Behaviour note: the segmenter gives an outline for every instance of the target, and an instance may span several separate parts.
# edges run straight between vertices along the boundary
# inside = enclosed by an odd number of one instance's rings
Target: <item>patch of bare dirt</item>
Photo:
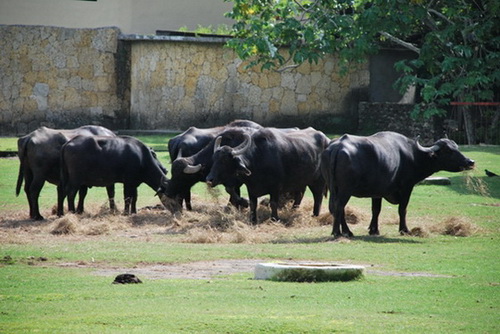
[[[98,276],[104,276],[112,278],[120,274],[126,273],[135,275],[141,279],[196,279],[207,280],[220,279],[228,275],[243,273],[253,273],[256,265],[259,263],[269,262],[269,260],[247,259],[223,259],[225,260],[208,261],[204,261],[176,264],[148,264],[138,265],[133,268],[128,268],[106,267],[101,264],[86,263],[82,262],[74,263],[67,263],[57,264],[61,267],[82,268],[91,268],[96,269],[92,272]],[[448,278],[453,276],[442,275],[420,272],[397,272],[374,269],[372,265],[365,265],[367,275],[389,276],[414,277],[439,277]],[[296,262],[290,261],[278,261],[282,263],[296,264]],[[315,263],[315,261],[301,261],[301,263]]]

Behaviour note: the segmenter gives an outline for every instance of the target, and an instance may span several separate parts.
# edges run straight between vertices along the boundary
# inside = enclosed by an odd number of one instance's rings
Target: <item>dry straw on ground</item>
[[[468,218],[462,217],[449,217],[431,228],[431,231],[438,234],[455,236],[466,237],[473,235],[480,232],[480,228],[476,225],[470,222]]]
[[[0,217],[0,242],[17,243],[28,243],[32,240],[49,235],[74,239],[114,236],[148,237],[154,235],[170,235],[180,242],[193,243],[278,243],[319,242],[329,240],[329,227],[334,219],[325,207],[319,217],[312,217],[312,200],[305,198],[300,208],[293,209],[290,204],[279,210],[280,222],[272,221],[269,206],[258,205],[258,224],[251,224],[248,218],[249,214],[248,210],[239,211],[232,207],[210,201],[194,198],[194,209],[175,216],[171,214],[160,205],[140,209],[138,214],[125,216],[118,212],[111,212],[107,206],[90,205],[86,208],[88,212],[81,215],[69,214],[59,218],[51,215],[46,221],[32,221],[25,218],[26,213],[16,212],[8,217]],[[452,217],[440,223],[430,227],[424,223],[423,227],[414,227],[409,235],[419,237],[428,237],[430,233],[460,236],[468,236],[478,232],[479,228],[466,219],[459,217]],[[370,215],[368,210],[354,207],[346,207],[346,219],[356,230],[355,235],[366,233]]]

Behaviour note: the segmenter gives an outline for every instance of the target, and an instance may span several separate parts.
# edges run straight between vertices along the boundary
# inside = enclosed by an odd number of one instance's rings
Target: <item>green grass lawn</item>
[[[500,331],[500,260],[500,178],[486,178],[484,169],[500,172],[500,146],[470,146],[460,150],[477,162],[475,180],[487,186],[490,196],[480,195],[467,185],[464,174],[438,173],[451,178],[452,186],[416,186],[408,210],[408,228],[432,226],[452,217],[464,220],[478,229],[468,237],[431,233],[429,237],[399,236],[397,232],[397,207],[384,202],[381,217],[381,237],[367,236],[371,200],[353,198],[348,205],[368,215],[363,221],[350,227],[356,236],[350,240],[330,241],[331,226],[279,227],[269,224],[249,228],[246,233],[259,233],[267,229],[277,229],[277,237],[267,242],[220,243],[209,244],[185,242],[185,232],[168,233],[170,227],[182,221],[165,213],[159,214],[165,222],[144,219],[137,225],[124,224],[123,228],[96,235],[53,235],[47,231],[58,219],[49,211],[55,203],[55,186],[46,184],[42,193],[42,213],[49,218],[43,222],[29,222],[25,194],[16,198],[14,192],[19,163],[17,158],[0,159],[0,332],[11,333],[261,333],[496,333]],[[130,268],[161,264],[216,260],[221,259],[261,259],[266,261],[289,260],[305,260],[361,264],[369,270],[360,281],[327,283],[284,283],[253,280],[251,271],[205,279],[143,279],[144,283],[135,285],[112,285],[114,277],[95,274],[101,268]],[[201,201],[209,202],[213,199],[203,184],[195,186],[194,211],[201,210]],[[139,206],[159,204],[152,190],[142,184],[139,195]],[[89,192],[88,205],[105,205],[105,189],[93,188]],[[167,139],[162,136],[140,138],[157,149],[166,146]],[[167,152],[159,152],[159,159],[170,169]],[[123,202],[117,191],[118,206],[122,208]],[[323,204],[323,213],[327,210],[327,200]],[[48,261],[37,261],[41,256]]]

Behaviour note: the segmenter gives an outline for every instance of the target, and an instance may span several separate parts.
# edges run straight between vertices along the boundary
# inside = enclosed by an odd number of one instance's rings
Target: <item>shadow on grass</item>
[[[384,244],[387,243],[415,244],[420,244],[420,241],[403,236],[395,238],[391,237],[379,236],[373,236],[367,235],[365,236],[355,236],[351,238],[347,238],[343,237],[339,238],[334,238],[333,236],[323,237],[302,237],[290,239],[281,239],[275,240],[271,243],[278,244],[298,244],[323,243],[327,242],[332,243],[347,243],[359,241]]]
[[[0,227],[4,228],[8,228],[15,229],[22,227],[39,227],[47,225],[53,222],[53,220],[51,219],[37,220],[28,219],[24,219],[8,218],[9,219],[4,219],[0,221]]]
[[[480,195],[489,197],[497,199],[500,199],[500,177],[474,176],[469,178],[469,183],[467,183],[467,176],[463,175],[456,175],[454,176],[449,176],[451,183],[450,189],[457,193],[461,195]]]

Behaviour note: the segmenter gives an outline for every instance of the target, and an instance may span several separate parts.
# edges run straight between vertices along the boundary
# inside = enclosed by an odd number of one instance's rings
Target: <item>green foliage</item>
[[[395,85],[404,92],[411,86],[419,86],[422,103],[414,112],[427,116],[438,115],[444,112],[442,108],[452,101],[491,101],[500,84],[500,27],[499,23],[500,3],[494,0],[475,1],[453,0],[428,1],[416,0],[407,1],[393,0],[350,0],[340,1],[318,0],[226,0],[234,3],[233,10],[226,15],[236,21],[233,27],[235,38],[227,43],[242,59],[249,60],[249,66],[261,65],[262,69],[282,70],[306,62],[316,62],[326,54],[338,54],[341,66],[340,70],[345,72],[350,64],[365,61],[367,56],[388,45],[403,47],[414,51],[416,58],[399,62],[395,67],[404,74]],[[288,51],[283,53],[277,50],[284,45]]]

